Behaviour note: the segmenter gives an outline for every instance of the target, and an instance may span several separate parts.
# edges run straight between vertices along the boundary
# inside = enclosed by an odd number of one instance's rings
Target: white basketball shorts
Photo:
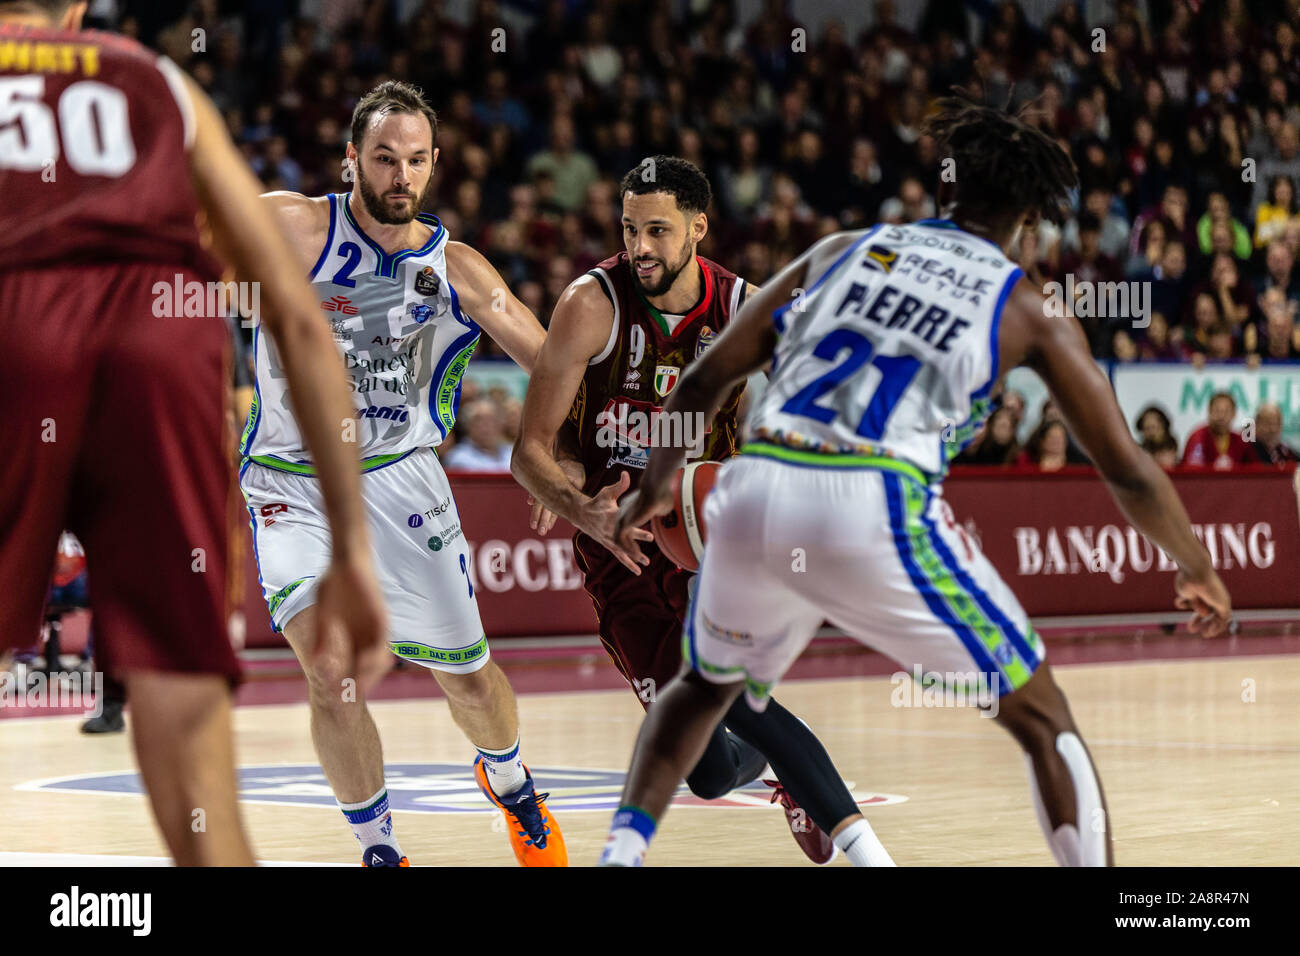
[[[486,664],[490,656],[470,576],[470,555],[448,480],[432,448],[420,448],[361,475],[361,492],[367,512],[377,574],[388,607],[391,649],[399,656],[433,669],[457,673],[473,672]],[[331,539],[318,480],[312,473],[292,473],[249,461],[240,470],[240,482],[249,510],[262,590],[277,631],[315,600],[316,585],[329,566]]]
[[[1025,684],[1044,657],[1045,649],[1016,598],[966,532],[957,525],[943,497],[899,468],[816,465],[743,454],[726,462],[704,506],[707,537],[697,589],[683,638],[683,657],[704,677],[720,684],[744,680],[750,705],[763,710],[772,690],[826,619],[865,644],[894,659],[908,674],[941,675],[946,686],[983,687],[999,697]]]

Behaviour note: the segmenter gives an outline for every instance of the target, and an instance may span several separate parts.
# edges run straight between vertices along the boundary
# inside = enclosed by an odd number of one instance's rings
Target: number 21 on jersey
[[[912,356],[873,355],[874,347],[866,337],[848,328],[839,328],[826,335],[811,352],[814,357],[835,364],[823,374],[802,388],[781,407],[784,413],[810,418],[823,423],[830,423],[836,416],[835,410],[820,403],[820,399],[836,391],[868,361],[881,372],[881,378],[856,428],[857,433],[867,439],[880,440],[895,406],[920,369],[922,361]]]

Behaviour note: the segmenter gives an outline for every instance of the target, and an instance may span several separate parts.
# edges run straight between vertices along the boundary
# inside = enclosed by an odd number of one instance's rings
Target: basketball
[[[652,519],[652,528],[656,543],[662,552],[682,569],[693,572],[698,570],[706,538],[703,508],[705,498],[714,486],[721,463],[714,460],[688,463],[677,471],[672,483],[673,511]]]

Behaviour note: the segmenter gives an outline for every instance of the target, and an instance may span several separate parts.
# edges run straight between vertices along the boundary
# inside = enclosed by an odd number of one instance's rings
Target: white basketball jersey
[[[950,460],[968,443],[990,411],[990,391],[998,375],[998,326],[1004,302],[1022,271],[991,242],[960,230],[950,220],[924,220],[904,226],[879,225],[869,230],[796,300],[776,311],[773,318],[780,336],[769,385],[748,418],[745,450],[808,464],[836,465],[869,464],[871,459],[893,459],[917,468],[930,480],[942,477]]]
[[[330,219],[328,238],[310,277],[319,298],[323,321],[329,322],[345,363],[355,408],[355,434],[365,469],[381,466],[417,448],[437,446],[453,427],[460,395],[460,381],[479,338],[480,327],[460,310],[457,294],[448,280],[445,256],[447,232],[435,217],[423,214],[417,217],[434,231],[422,248],[388,254],[361,230],[348,207],[348,194],[329,195]],[[258,463],[288,471],[312,474],[307,450],[291,410],[286,377],[274,344],[259,328],[255,334],[256,395],[243,435],[240,452]]]

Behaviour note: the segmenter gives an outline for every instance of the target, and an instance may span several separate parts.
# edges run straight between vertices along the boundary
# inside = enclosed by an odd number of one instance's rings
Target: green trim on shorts
[[[246,460],[279,472],[313,477],[317,476],[316,467],[310,463],[295,463],[270,455],[251,456]],[[361,460],[361,473],[366,473],[393,463],[408,456],[418,449],[413,448],[404,452],[367,457]]]
[[[1030,679],[1034,670],[1027,666],[1014,646],[998,625],[985,613],[955,578],[933,546],[929,529],[922,520],[928,501],[927,492],[907,483],[898,483],[904,497],[907,542],[914,562],[928,583],[945,603],[957,619],[975,634],[987,651],[991,661],[1003,674],[1013,690],[1018,689]],[[1010,653],[1010,663],[999,663],[998,652],[1004,645]]]
[[[269,614],[273,617],[276,611],[283,602],[296,590],[305,582],[315,577],[315,575],[310,575],[296,580],[282,588],[267,599],[267,603]]]
[[[451,665],[463,665],[475,662],[484,656],[488,651],[488,644],[485,634],[477,642],[462,648],[449,650],[411,642],[389,642],[392,652],[403,659],[419,662],[428,662]]]
[[[746,675],[745,682],[745,686],[746,690],[755,700],[764,702],[770,699],[774,686],[775,682],[759,682]]]
[[[755,441],[747,444],[741,449],[741,454],[748,454],[771,458],[789,463],[806,466],[834,468],[872,468],[891,471],[904,475],[927,487],[932,482],[918,467],[899,459],[882,456],[812,452],[766,442]]]
[[[764,701],[770,697],[775,682],[761,683],[751,678],[744,666],[724,667],[714,665],[702,660],[696,652],[694,645],[693,606],[682,632],[682,657],[694,671],[723,677],[734,675],[738,678],[743,678],[745,687],[757,700]]]

